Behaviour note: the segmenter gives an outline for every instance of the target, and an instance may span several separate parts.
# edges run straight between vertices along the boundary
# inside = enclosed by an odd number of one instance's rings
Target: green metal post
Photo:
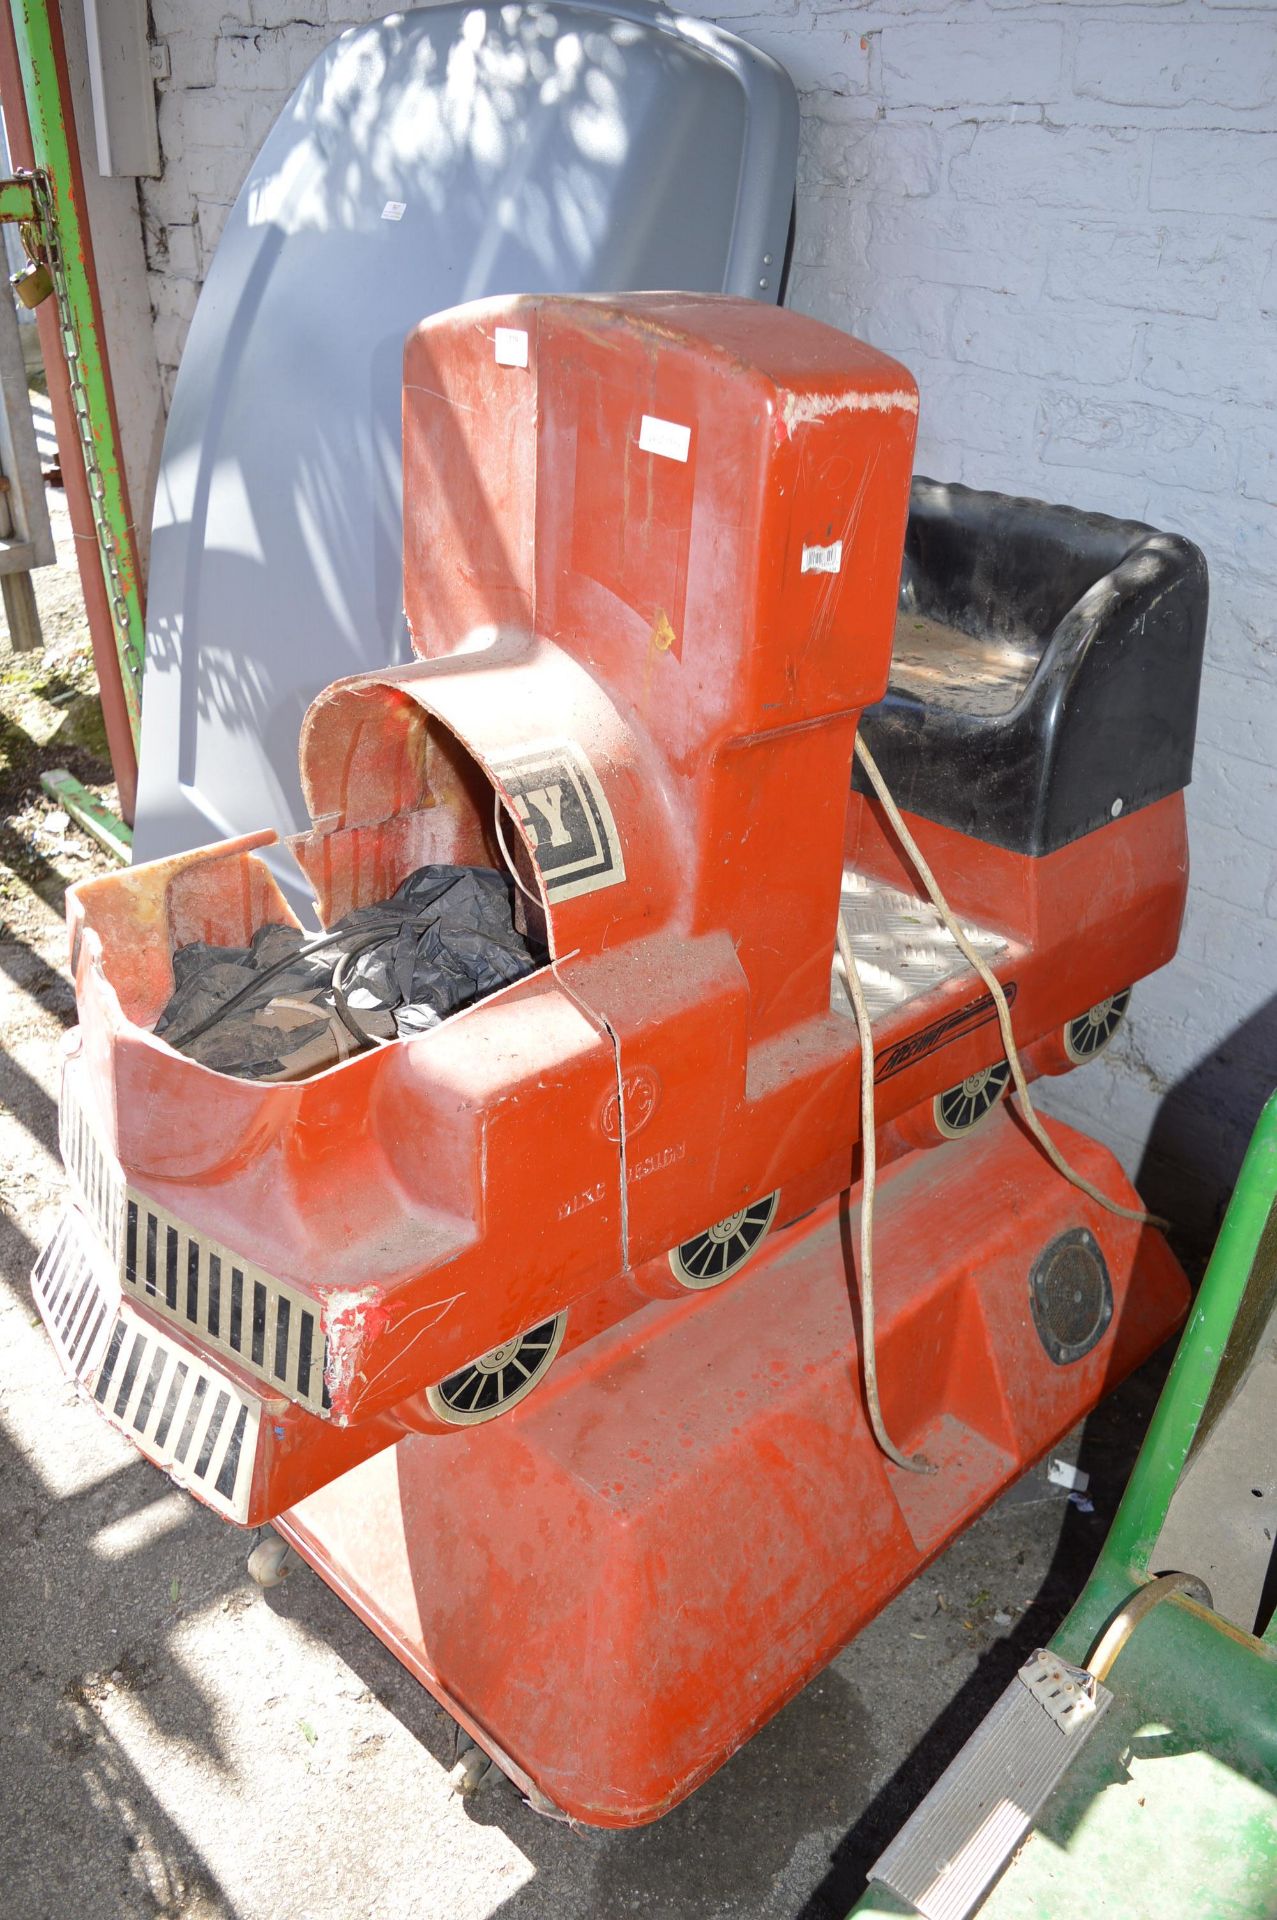
[[[66,769],[58,768],[46,771],[41,776],[41,785],[46,794],[63,808],[106,851],[123,864],[129,864],[132,848],[132,830]]]
[[[39,222],[40,210],[37,201],[34,181],[28,178],[7,178],[0,181],[0,222],[25,224]]]
[[[58,301],[59,328],[70,380],[71,395],[92,501],[108,601],[111,608],[125,700],[135,746],[139,738],[145,632],[134,545],[105,373],[104,355],[85,258],[83,213],[75,192],[70,146],[63,116],[59,69],[50,16],[50,0],[12,0],[12,12],[36,169],[32,183]]]
[[[1108,1619],[1149,1576],[1149,1559],[1200,1422],[1267,1229],[1277,1207],[1277,1097],[1267,1102],[1253,1135],[1220,1234],[1173,1365],[1095,1571],[1078,1602],[1051,1643],[1054,1650],[1071,1661],[1082,1662]]]

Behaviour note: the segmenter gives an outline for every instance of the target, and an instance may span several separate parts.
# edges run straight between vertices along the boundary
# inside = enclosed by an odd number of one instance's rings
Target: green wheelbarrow
[[[1277,1206],[1277,1094],[1260,1118],[1200,1293],[1105,1547],[1083,1593],[1049,1646],[1033,1656],[874,1866],[868,1891],[853,1911],[864,1920],[918,1913],[934,1920],[1157,1920],[1272,1920],[1277,1914]]]

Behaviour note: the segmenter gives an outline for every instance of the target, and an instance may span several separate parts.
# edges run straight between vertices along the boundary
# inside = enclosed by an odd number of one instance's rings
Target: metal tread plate
[[[841,910],[847,925],[871,1022],[882,1021],[912,1000],[961,975],[975,976],[941,917],[928,900],[898,890],[848,867],[842,875]],[[983,960],[990,965],[1006,953],[1009,942],[1000,934],[961,922],[963,933]],[[831,1011],[852,1018],[841,958],[835,949],[831,982]]]

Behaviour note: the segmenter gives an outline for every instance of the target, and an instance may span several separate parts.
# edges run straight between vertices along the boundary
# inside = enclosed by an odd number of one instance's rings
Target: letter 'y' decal
[[[625,869],[619,835],[603,786],[583,750],[573,741],[554,741],[492,763],[491,770],[526,832],[550,905],[624,881]]]
[[[562,813],[563,787],[557,783],[545,788],[529,789],[525,797],[542,816],[550,831],[550,846],[555,848],[572,845],[572,836],[563,826]]]

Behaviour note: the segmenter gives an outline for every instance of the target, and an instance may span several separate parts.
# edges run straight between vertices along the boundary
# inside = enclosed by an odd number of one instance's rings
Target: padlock
[[[23,268],[10,277],[10,283],[20,303],[28,309],[34,309],[53,293],[52,277],[47,263],[29,261]]]

